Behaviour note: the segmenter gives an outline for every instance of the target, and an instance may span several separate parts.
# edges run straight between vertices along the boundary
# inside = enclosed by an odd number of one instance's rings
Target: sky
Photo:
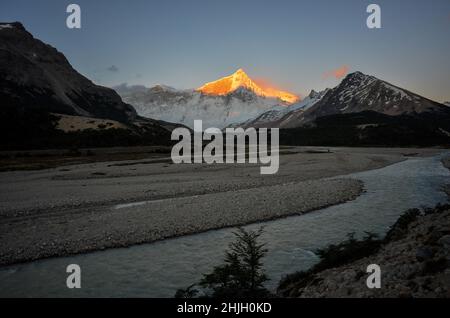
[[[167,0],[161,1],[123,0],[0,0],[0,22],[20,21],[33,35],[64,53],[74,68],[98,84],[112,86],[123,83],[149,85],[163,84],[182,89],[198,87],[205,83],[230,74],[240,68],[244,69],[250,77],[269,81],[278,87],[304,96],[312,89],[319,90],[337,85],[348,72],[361,71],[439,102],[450,100],[450,0],[414,0],[313,0],[306,1],[298,0]],[[71,2],[81,6],[81,29],[67,29],[66,24],[66,8]],[[381,29],[368,29],[366,8],[371,2],[381,6]]]

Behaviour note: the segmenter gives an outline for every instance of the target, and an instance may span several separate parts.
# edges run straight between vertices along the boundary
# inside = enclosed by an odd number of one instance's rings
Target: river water
[[[186,287],[198,281],[204,273],[208,273],[213,266],[221,263],[224,251],[232,238],[234,229],[228,228],[126,248],[113,249],[81,255],[48,259],[12,266],[0,268],[0,297],[172,297],[177,289]],[[265,231],[261,239],[266,242],[269,252],[263,261],[270,280],[266,286],[274,290],[283,275],[308,268],[318,261],[315,250],[344,240],[347,233],[355,232],[358,237],[368,231],[383,235],[406,209],[418,207],[431,207],[439,203],[447,203],[447,197],[442,190],[443,185],[450,182],[450,173],[441,163],[442,154],[437,156],[424,158],[414,158],[380,169],[351,174],[345,177],[355,178],[363,181],[366,192],[353,201],[305,214],[247,226],[248,229],[255,229],[263,225]],[[66,284],[66,267],[70,264],[79,264],[82,270],[82,289],[67,289]]]

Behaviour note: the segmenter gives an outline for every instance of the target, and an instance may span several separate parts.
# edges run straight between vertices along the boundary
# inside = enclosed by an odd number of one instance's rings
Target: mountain
[[[290,106],[282,111],[272,110],[261,115],[253,120],[243,122],[240,126],[250,127],[253,125],[256,127],[267,127],[290,128],[301,127],[307,125],[314,125],[316,119],[326,116],[342,114],[348,114],[372,111],[390,116],[409,115],[413,115],[432,112],[438,114],[443,113],[447,114],[448,109],[442,104],[435,102],[372,76],[364,74],[360,72],[356,72],[346,76],[340,84],[332,89],[328,89],[319,93],[313,92],[301,102]]]
[[[126,139],[136,143],[142,133],[148,138],[154,137],[154,142],[165,140],[170,141],[170,132],[156,121],[139,118],[135,110],[131,105],[124,103],[119,95],[112,89],[96,85],[88,79],[77,72],[70,64],[64,55],[51,46],[35,38],[18,22],[13,23],[0,23],[0,106],[2,138],[1,145],[8,148],[15,147],[57,147],[76,139],[76,123],[82,122],[81,127],[86,127],[88,121],[95,123],[99,119],[97,126],[104,127],[103,119],[110,120],[103,130],[112,130],[107,133],[101,133],[103,137],[110,136],[109,141],[102,141],[97,137],[98,143],[109,142],[120,139],[122,144],[127,144]],[[66,122],[72,120],[73,124],[68,126],[72,131],[70,141],[57,124],[62,119]],[[122,127],[122,129],[114,129],[121,137],[112,137],[114,127]],[[86,141],[92,144],[95,138],[89,136]],[[90,119],[81,121],[78,117]],[[77,141],[82,143],[81,139]]]
[[[253,92],[257,95],[264,97],[277,98],[286,103],[292,104],[298,101],[299,97],[293,94],[270,87],[266,85],[257,84],[247,75],[243,69],[239,69],[231,75],[212,82],[207,83],[196,90],[205,94],[214,95],[226,95],[231,93],[240,88],[244,88]]]
[[[449,106],[450,108],[450,102],[445,102],[443,103],[445,106]]]
[[[280,128],[280,143],[286,145],[331,146],[450,146],[450,108],[379,79],[359,72],[355,72],[347,76],[339,85],[332,89],[327,89],[318,93],[313,91],[302,101],[281,109],[276,107],[252,119],[239,123],[235,123],[231,127]]]
[[[435,102],[372,76],[366,75],[360,72],[356,72],[346,76],[342,82],[335,88],[331,90],[316,104],[305,112],[299,120],[290,122],[286,127],[296,127],[313,121],[317,118],[328,115],[339,114],[356,113],[366,111],[373,111],[392,116],[410,114],[408,115],[418,114],[426,112],[441,112],[445,110],[442,104]]]
[[[114,90],[96,85],[73,69],[63,54],[59,52],[54,48],[36,39],[19,23],[1,23],[0,36],[0,95],[4,105],[21,109],[27,107],[38,108],[57,113],[113,119],[121,121],[128,121],[136,118],[136,113],[132,106],[125,104]]]
[[[348,75],[338,86],[330,90],[317,102],[310,108],[283,122],[281,127],[290,129],[282,129],[280,133],[280,139],[283,144],[298,145],[361,146],[450,146],[450,108],[442,104],[435,102],[372,76],[366,75],[360,72],[356,72]]]
[[[281,109],[286,108],[289,104],[286,99],[294,101],[299,100],[297,96],[281,91],[272,91],[262,88],[249,78],[241,68],[232,75],[204,85],[196,90],[179,90],[163,85],[158,85],[145,90],[141,87],[131,86],[127,87],[123,85],[114,87],[124,100],[135,107],[139,115],[183,124],[192,128],[194,119],[203,119],[204,127],[215,127],[222,128],[234,123],[239,123],[258,116],[268,110],[277,107]]]

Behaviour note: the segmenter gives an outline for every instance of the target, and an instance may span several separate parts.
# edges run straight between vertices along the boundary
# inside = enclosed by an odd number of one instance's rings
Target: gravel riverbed
[[[334,177],[358,171],[380,168],[406,159],[405,151],[417,155],[430,155],[439,151],[431,149],[407,150],[403,149],[339,148],[327,148],[327,152],[311,150],[311,148],[295,148],[291,154],[280,156],[280,170],[276,175],[260,176],[258,165],[176,165],[158,162],[150,163],[140,160],[84,164],[36,171],[13,171],[0,173],[0,265],[31,261],[43,258],[81,253],[117,247],[123,247],[225,227],[235,226],[308,212],[354,199],[361,193],[363,186],[360,181],[346,178],[330,179]]]

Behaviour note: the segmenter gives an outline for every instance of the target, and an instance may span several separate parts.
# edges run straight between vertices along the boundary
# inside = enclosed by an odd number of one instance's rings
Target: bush
[[[376,252],[380,248],[382,241],[378,239],[376,234],[366,232],[366,236],[361,240],[356,240],[354,237],[354,233],[349,233],[346,240],[338,244],[332,244],[325,248],[317,250],[316,253],[320,257],[321,261],[307,271],[301,271],[283,277],[279,284],[278,289],[284,296],[291,296],[283,293],[291,284],[295,284],[297,290],[308,285],[313,285],[318,282],[315,274],[321,271],[347,264],[358,259],[371,255]]]
[[[418,209],[411,209],[404,212],[392,227],[391,227],[385,237],[386,242],[398,240],[404,237],[407,233],[408,227],[412,222],[416,221],[419,216],[421,215],[421,211]]]
[[[366,232],[366,236],[361,240],[356,240],[354,237],[354,233],[349,233],[346,240],[336,245],[331,245],[325,248],[317,250],[316,254],[320,255],[321,261],[313,268],[318,271],[347,264],[355,260],[371,255],[377,251],[381,244],[381,240],[378,239],[376,234]]]

